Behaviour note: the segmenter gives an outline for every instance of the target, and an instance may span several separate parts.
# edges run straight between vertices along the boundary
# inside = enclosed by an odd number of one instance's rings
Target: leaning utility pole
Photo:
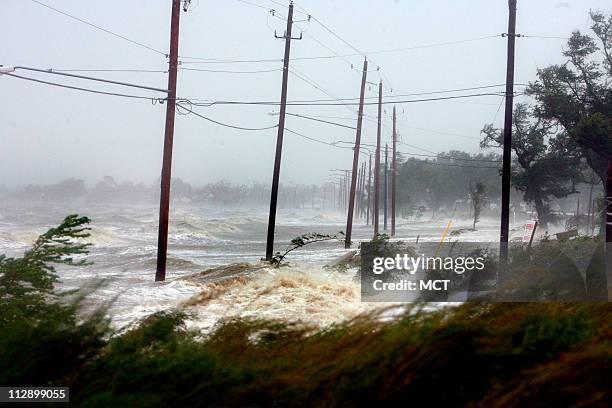
[[[358,168],[358,173],[356,182],[355,201],[355,217],[359,219],[360,211],[360,203],[358,199],[360,197],[361,191],[361,179],[362,165],[360,164]]]
[[[375,157],[374,180],[374,207],[373,211],[374,229],[374,236],[376,237],[379,233],[379,208],[380,188],[380,184],[379,180],[380,176],[380,161],[381,139],[382,93],[382,80],[379,84],[378,113],[377,132],[377,140]]]
[[[366,219],[366,225],[370,225],[370,218],[371,198],[371,194],[372,186],[371,188],[372,168],[372,155],[370,152],[369,157],[368,173],[367,192],[367,198]]]
[[[292,37],[293,13],[293,2],[290,2],[287,21],[287,27],[284,36],[277,36],[275,31],[275,37],[285,39],[285,44],[281,100],[275,159],[270,204],[268,229],[267,233],[266,260],[271,261],[273,256],[274,242],[274,236],[278,195],[279,182],[282,153],[286,108],[289,67],[290,49]],[[301,36],[295,39],[301,39]]]
[[[365,218],[365,180],[366,168],[366,164],[367,163],[363,162],[361,168],[362,166],[362,170],[360,194],[360,218]]]
[[[384,205],[384,231],[387,231],[388,219],[388,143],[385,146],[385,158],[384,181],[384,186],[383,191],[384,197],[383,201]]]
[[[349,186],[349,176],[350,170],[345,170],[344,187],[344,195],[345,211],[348,207],[349,193],[350,184]]]
[[[368,64],[367,59],[364,59],[362,78],[360,93],[360,100],[357,121],[356,137],[355,141],[350,192],[347,216],[346,236],[345,243],[345,248],[350,248],[351,244],[352,228],[354,211],[356,183],[359,157],[360,151],[361,136],[363,117],[363,112],[365,89],[367,77],[367,70]]]
[[[513,114],[514,78],[515,56],[516,22],[517,0],[509,0],[509,24],[508,28],[507,67],[505,103],[505,115],[503,145],[502,180],[502,198],[500,240],[500,263],[506,263],[508,259],[509,226],[510,208],[511,154]]]
[[[332,184],[332,204],[334,209],[336,209],[337,208],[336,203],[336,196],[335,185],[335,181],[332,181],[331,186]]]
[[[158,236],[157,266],[155,280],[160,281],[165,281],[166,270],[168,230],[170,198],[171,176],[173,142],[175,118],[176,110],[176,95],[179,39],[179,27],[181,6],[181,0],[173,0],[172,4],[169,63],[168,78],[168,95],[166,103],[166,116],[161,183]]]
[[[396,120],[396,109],[394,105],[393,110],[393,118],[392,141],[392,182],[391,205],[391,236],[395,236],[396,218],[396,187],[397,165],[397,149],[396,145],[397,143]]]

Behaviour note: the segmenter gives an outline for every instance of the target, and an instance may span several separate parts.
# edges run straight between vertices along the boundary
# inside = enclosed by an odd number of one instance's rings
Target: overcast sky
[[[55,182],[68,177],[82,178],[91,184],[103,176],[152,183],[160,176],[165,108],[145,100],[89,94],[0,76],[0,186]],[[369,82],[376,83],[382,78],[386,96],[500,84],[505,81],[506,43],[501,37],[395,52],[380,51],[473,39],[499,34],[507,30],[507,0],[350,0],[303,0],[296,5],[295,20],[306,20],[305,10],[370,58]],[[88,26],[28,0],[0,0],[0,23],[3,37],[0,64],[60,69],[166,69],[166,57]],[[286,23],[267,12],[271,9],[286,17],[287,8],[266,0],[248,0],[260,8],[236,0],[193,0],[189,11],[181,15],[180,55],[212,59],[282,59],[284,42],[274,38],[274,30],[281,34]],[[197,184],[223,179],[235,182],[271,181],[276,129],[257,132],[224,128],[192,115],[178,116],[175,134],[173,176]],[[477,152],[480,128],[494,119],[499,127],[503,116],[499,96],[463,100],[398,104],[398,129],[405,144],[400,150],[406,153],[438,152],[453,149]],[[196,63],[194,59],[182,58],[182,68],[228,71],[251,71],[247,74],[179,70],[178,93],[181,97],[205,100],[277,101],[280,96],[282,62],[248,63]],[[39,0],[44,3],[163,52],[168,50],[171,0]],[[331,99],[323,90],[339,98],[355,98],[359,95],[361,56],[337,58],[295,60],[290,65],[311,81],[310,85],[292,73],[289,79],[289,100]],[[610,11],[609,0],[558,0],[518,1],[518,32],[526,35],[567,37],[574,29],[588,30],[588,9]],[[334,148],[286,132],[280,182],[319,183],[326,179],[330,169],[351,167],[352,150]],[[537,68],[562,61],[561,52],[565,42],[559,39],[521,38],[517,40],[516,83],[533,81]],[[357,53],[315,21],[296,23],[294,36],[304,31],[303,39],[292,43],[292,58]],[[256,128],[276,125],[278,107],[267,106],[230,105],[192,108],[211,119],[238,126]],[[285,127],[317,139],[328,141],[354,141],[355,131],[289,116]],[[291,107],[288,112],[319,116],[351,126],[357,122],[353,107],[337,106]],[[168,77],[164,73],[96,72],[88,75],[164,88]],[[110,91],[152,96],[157,93],[22,71],[16,73],[49,81]],[[376,106],[366,106],[363,142],[376,142]],[[383,144],[390,139],[391,105],[385,105]],[[366,95],[374,102],[378,87],[371,84]]]

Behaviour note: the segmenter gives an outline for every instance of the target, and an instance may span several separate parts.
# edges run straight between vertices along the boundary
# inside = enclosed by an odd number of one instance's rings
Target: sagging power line
[[[486,97],[502,97],[505,95],[500,92],[489,92],[487,93],[480,93],[431,98],[411,99],[383,101],[383,105],[390,104],[403,104],[440,101]],[[250,101],[224,100],[201,102],[197,102],[197,99],[190,99],[195,106],[233,105],[248,105],[277,106],[281,104],[279,102],[269,101]],[[358,106],[360,102],[338,102],[334,99],[326,102],[292,101],[287,101],[287,106]],[[372,106],[377,104],[377,102],[364,102],[364,105]]]

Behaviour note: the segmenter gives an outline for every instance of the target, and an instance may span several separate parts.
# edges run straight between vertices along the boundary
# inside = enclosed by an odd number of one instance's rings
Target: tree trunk
[[[540,224],[541,228],[546,229],[547,227],[548,216],[545,212],[545,208],[542,197],[539,193],[540,192],[535,192],[534,195],[534,201],[536,206],[536,210],[538,217],[538,223]]]

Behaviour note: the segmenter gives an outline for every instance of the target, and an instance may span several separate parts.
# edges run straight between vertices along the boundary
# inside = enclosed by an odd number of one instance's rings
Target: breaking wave
[[[182,304],[190,313],[194,313],[196,317],[190,324],[195,328],[205,331],[210,330],[220,319],[236,317],[252,317],[298,321],[322,327],[346,320],[372,309],[374,306],[360,302],[360,283],[354,279],[354,273],[330,270],[320,267],[301,265],[293,265],[288,267],[278,268],[266,267],[251,277],[240,275],[223,281],[205,284],[201,292]]]

